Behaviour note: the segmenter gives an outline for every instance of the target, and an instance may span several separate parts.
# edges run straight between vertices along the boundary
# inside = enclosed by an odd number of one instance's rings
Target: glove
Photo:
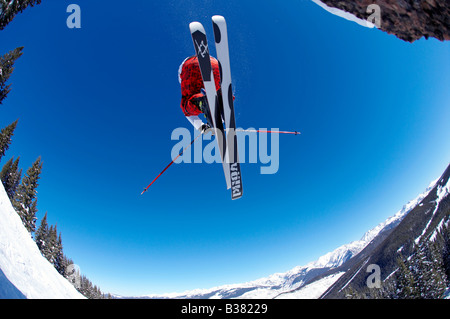
[[[202,93],[197,93],[199,94],[195,94],[191,99],[191,103],[197,107],[202,113],[205,113],[205,109],[207,108],[207,100],[206,95],[205,95]]]
[[[201,129],[200,127],[200,131],[202,134],[206,134],[210,132],[211,132],[213,136],[215,133],[212,127],[208,124],[202,124]]]

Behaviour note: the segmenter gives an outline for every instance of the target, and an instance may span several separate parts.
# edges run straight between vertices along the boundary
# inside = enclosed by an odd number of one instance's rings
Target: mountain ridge
[[[397,259],[402,258],[407,258],[413,254],[417,244],[421,241],[426,241],[431,239],[441,225],[449,220],[450,208],[450,164],[438,180],[437,179],[432,189],[427,192],[426,196],[411,209],[394,229],[381,239],[374,245],[369,245],[345,265],[345,274],[334,283],[327,290],[321,297],[329,299],[341,298],[345,298],[345,288],[350,286],[357,291],[364,289],[369,274],[361,269],[366,265],[378,265],[381,270],[381,281],[386,280],[398,267]]]
[[[137,297],[116,297],[125,298],[172,299],[206,299],[212,298],[225,299],[240,298],[247,299],[260,298],[264,299],[273,298],[290,298],[290,296],[308,288],[307,286],[316,283],[320,281],[320,284],[314,288],[314,295],[309,295],[308,298],[319,298],[329,287],[343,275],[342,267],[350,260],[361,252],[377,238],[380,234],[390,232],[402,221],[404,217],[422,201],[433,189],[439,178],[430,183],[426,190],[415,198],[403,206],[397,213],[378,225],[366,232],[360,239],[341,246],[311,262],[303,266],[297,266],[285,272],[277,273],[255,280],[238,284],[223,285],[206,289],[198,289],[190,290],[179,293],[151,294]]]

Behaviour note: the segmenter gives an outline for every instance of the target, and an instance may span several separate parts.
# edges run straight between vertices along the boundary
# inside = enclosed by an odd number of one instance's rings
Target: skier
[[[197,56],[192,56],[185,59],[179,68],[178,75],[179,81],[181,85],[181,91],[182,95],[181,102],[181,108],[184,114],[191,124],[198,130],[203,133],[209,132],[209,131],[213,132],[208,108],[206,95],[204,91],[204,86],[200,70]],[[214,77],[215,84],[218,91],[217,93],[220,94],[220,76],[219,63],[215,58],[211,57],[210,59]],[[208,123],[204,123],[198,116],[203,113]]]

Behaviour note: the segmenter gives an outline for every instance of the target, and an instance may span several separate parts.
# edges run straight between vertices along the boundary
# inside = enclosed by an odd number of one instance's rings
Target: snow
[[[279,295],[274,299],[317,299],[332,285],[346,272],[339,272],[323,278],[301,288],[295,291],[290,292]]]
[[[365,266],[369,260],[369,258],[367,258],[357,271],[355,273],[347,282],[339,291],[340,292],[346,288],[353,280],[356,276]]]
[[[435,241],[438,234],[439,233],[440,233],[442,228],[444,224],[444,219],[442,219],[430,237],[430,241]]]
[[[438,200],[437,200],[438,202],[442,201],[443,198],[447,196],[448,193],[449,195],[450,189],[450,178],[444,186],[439,186],[437,192]]]
[[[335,269],[360,252],[377,236],[384,230],[394,227],[414,208],[425,198],[434,187],[437,181],[432,182],[424,192],[406,204],[394,215],[382,223],[365,233],[361,239],[342,246],[320,257],[315,261],[311,262],[304,266],[298,266],[284,273],[276,273],[267,277],[245,283],[225,285],[207,289],[198,289],[187,291],[180,293],[169,293],[158,295],[147,295],[141,297],[158,299],[165,298],[200,298],[220,299],[224,298],[255,299],[289,298],[315,299],[321,296],[343,273],[331,275],[306,285],[304,280],[311,271],[322,269]]]
[[[427,232],[430,225],[433,220],[433,218],[437,211],[439,207],[440,202],[450,193],[450,179],[448,179],[447,183],[444,185],[438,185],[437,190],[437,194],[436,205],[434,209],[426,226],[422,232],[420,236],[415,239],[415,243],[418,244],[423,236]],[[432,241],[436,235],[434,232],[431,237]],[[442,221],[441,222],[436,230],[440,229]],[[441,183],[443,183],[443,180],[441,180]]]
[[[160,295],[148,295],[143,297],[152,298],[203,298],[220,299],[227,298],[266,299],[277,298],[286,299],[290,298],[315,299],[319,297],[333,284],[341,277],[343,273],[338,273],[322,278],[307,285],[304,285],[308,274],[312,271],[331,269],[337,268],[364,249],[383,230],[396,226],[403,218],[408,213],[422,201],[434,187],[437,181],[433,181],[425,192],[404,206],[399,212],[363,235],[361,239],[342,246],[310,263],[304,266],[298,266],[284,273],[276,273],[267,277],[245,283],[225,285],[208,289],[197,289],[180,293],[171,293]],[[60,298],[84,298],[67,280],[58,273],[55,269],[42,255],[12,206],[3,187],[0,182],[0,298],[37,298],[41,299]],[[437,191],[438,198],[437,205],[450,191],[450,182],[443,186],[439,185]]]
[[[276,273],[264,278],[248,282],[237,284],[224,285],[208,289],[198,289],[182,292],[184,293],[169,293],[158,295],[147,295],[142,298],[153,298],[157,299],[174,298],[181,298],[185,299],[193,298],[226,299],[224,298],[235,299],[271,299],[285,293],[288,293],[303,286],[305,282],[303,280],[309,271],[322,267],[322,265],[335,266],[339,266],[344,262],[343,258],[336,257],[341,250],[336,250],[334,255],[331,253],[326,255],[338,262],[334,264],[325,257],[319,262],[314,262],[310,263],[305,266],[298,266],[287,272],[283,273]],[[319,288],[314,288],[318,291]],[[325,291],[327,287],[322,290]]]
[[[10,0],[9,2],[5,7],[5,13],[9,8],[10,7],[11,7],[14,1],[15,0]],[[3,7],[0,7],[0,14],[4,13],[3,12]]]
[[[63,277],[56,270],[41,254],[38,248],[28,232],[23,225],[20,218],[12,206],[2,184],[0,182],[0,299],[24,298],[31,299],[78,299],[85,298]]]
[[[343,18],[347,20],[352,21],[364,27],[370,28],[374,28],[375,26],[374,24],[366,20],[361,19],[357,17],[352,14],[334,7],[330,7],[318,0],[311,0],[315,3],[324,9],[332,14]]]
[[[446,292],[445,293],[443,298],[446,299],[450,299],[450,288],[447,288]]]

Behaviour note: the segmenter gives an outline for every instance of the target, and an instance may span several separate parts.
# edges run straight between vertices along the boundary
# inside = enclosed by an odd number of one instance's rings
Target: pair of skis
[[[227,28],[225,19],[221,16],[212,16],[217,55],[220,67],[221,81],[221,88],[218,92],[215,84],[206,34],[203,25],[197,21],[190,24],[190,29],[200,68],[208,102],[209,112],[211,116],[210,120],[214,130],[219,149],[225,175],[227,189],[232,189],[232,200],[242,197],[243,193],[241,173],[238,152],[238,148],[236,132],[247,132],[298,135],[302,133],[294,131],[242,130],[243,129],[236,130],[236,126],[231,78],[231,73],[228,42]],[[144,194],[150,187],[192,144],[203,134],[199,134],[187,147],[183,149],[179,155],[169,163],[159,175],[145,188],[141,194]],[[222,122],[222,118],[225,120],[226,132]]]
[[[212,17],[217,56],[221,73],[221,86],[220,91],[217,90],[212,69],[208,44],[205,30],[202,24],[198,22],[193,22],[189,25],[204,85],[213,127],[221,158],[227,186],[227,190],[231,188],[233,201],[243,196],[243,190],[241,172],[238,153],[238,147],[236,133],[236,125],[233,98],[227,29],[226,21],[224,17],[216,15]],[[226,133],[221,119],[225,119]]]

